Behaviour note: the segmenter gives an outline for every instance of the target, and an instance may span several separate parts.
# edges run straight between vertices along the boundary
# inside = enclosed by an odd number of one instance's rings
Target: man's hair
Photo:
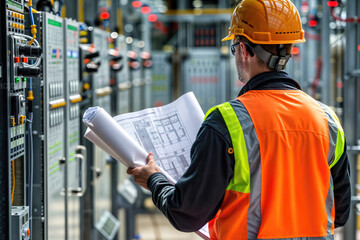
[[[263,49],[270,53],[274,55],[279,55],[278,50],[280,45],[276,44],[259,44]],[[249,43],[251,46],[257,45],[253,43],[245,37],[243,36],[236,36],[237,41]],[[291,54],[291,49],[292,51],[293,44],[283,44],[283,46],[286,50],[286,54],[288,55]],[[257,61],[260,64],[258,65],[263,65],[268,66],[268,63],[266,63],[263,61],[258,57],[256,57]]]

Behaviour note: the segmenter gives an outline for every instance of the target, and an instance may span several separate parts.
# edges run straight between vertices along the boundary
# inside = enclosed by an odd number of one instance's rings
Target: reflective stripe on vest
[[[250,193],[250,175],[248,159],[246,148],[245,141],[242,129],[239,121],[233,109],[227,101],[226,103],[219,105],[212,109],[213,111],[216,107],[219,110],[225,122],[231,138],[234,151],[234,155],[237,160],[235,163],[234,172],[234,176],[227,188],[227,190],[231,190],[244,193]],[[206,117],[209,115],[207,113]]]
[[[334,113],[305,94],[300,91],[287,91],[267,90],[265,91],[251,91],[243,95],[236,101],[219,105],[209,110],[205,118],[215,109],[219,109],[227,126],[233,145],[235,157],[234,177],[230,182],[224,197],[223,203],[216,217],[209,223],[210,233],[212,239],[308,239],[333,239],[335,210],[334,205],[333,185],[330,172],[330,168],[336,164],[344,150],[344,136],[341,126]],[[261,104],[267,104],[266,108],[260,108]]]

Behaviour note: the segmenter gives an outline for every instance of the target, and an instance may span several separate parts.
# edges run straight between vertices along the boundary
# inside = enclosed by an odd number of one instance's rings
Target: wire
[[[33,157],[33,143],[32,126],[33,114],[32,110],[29,114],[29,118],[27,118],[28,126],[28,147],[29,145],[28,152],[28,156],[30,168],[29,166],[28,170],[28,174],[29,190],[28,188],[29,196],[29,222],[30,234],[30,239],[32,239],[32,216],[33,210],[32,212],[33,206]],[[32,104],[32,101],[29,101],[29,104]]]
[[[313,81],[311,85],[312,93],[312,95],[315,99],[317,91],[317,90],[320,84],[320,80],[322,71],[322,59],[323,58],[319,57],[316,62],[315,64],[316,68],[316,73]]]
[[[38,41],[27,35],[18,33],[17,35],[28,39],[31,40],[33,40],[32,46],[33,45],[40,47],[40,45]],[[41,58],[39,57],[34,64],[30,65],[26,63],[23,63],[25,67],[36,67],[40,66],[41,60]]]
[[[32,8],[32,0],[29,0],[28,4],[29,8],[29,13],[31,25],[30,24],[31,30],[31,32],[33,36],[30,42],[29,41],[29,45],[33,45],[32,44],[36,38],[37,29],[36,28],[36,23],[35,25],[34,20]]]
[[[358,17],[354,17],[346,18],[344,19],[336,15],[334,11],[334,7],[330,7],[330,13],[332,17],[336,20],[343,22],[352,23],[356,23],[354,22],[360,23],[360,18]]]
[[[12,188],[11,201],[11,205],[13,205],[14,196],[15,188],[15,165],[14,161],[16,160],[13,160],[12,163]]]

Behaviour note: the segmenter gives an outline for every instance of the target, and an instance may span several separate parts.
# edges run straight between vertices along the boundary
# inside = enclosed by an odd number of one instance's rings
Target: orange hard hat
[[[290,0],[242,0],[235,9],[232,15],[228,35],[222,41],[232,40],[237,35],[246,37],[250,41],[256,44],[288,44],[305,42],[304,31],[302,28],[300,17],[296,8]]]

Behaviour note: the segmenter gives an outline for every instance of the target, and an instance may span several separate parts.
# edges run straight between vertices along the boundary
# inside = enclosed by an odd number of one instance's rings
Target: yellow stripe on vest
[[[250,193],[250,172],[247,153],[246,145],[241,125],[236,114],[230,104],[226,102],[210,109],[206,114],[205,119],[207,118],[210,113],[218,108],[224,120],[230,135],[232,141],[234,152],[235,159],[234,176],[231,180],[226,190],[231,190],[244,193]]]
[[[330,170],[338,161],[342,155],[344,151],[345,140],[344,133],[343,129],[338,118],[333,110],[329,107],[325,105],[324,105],[329,112],[336,124],[338,129],[336,146],[335,151],[335,156],[334,160],[330,166],[329,165]]]

